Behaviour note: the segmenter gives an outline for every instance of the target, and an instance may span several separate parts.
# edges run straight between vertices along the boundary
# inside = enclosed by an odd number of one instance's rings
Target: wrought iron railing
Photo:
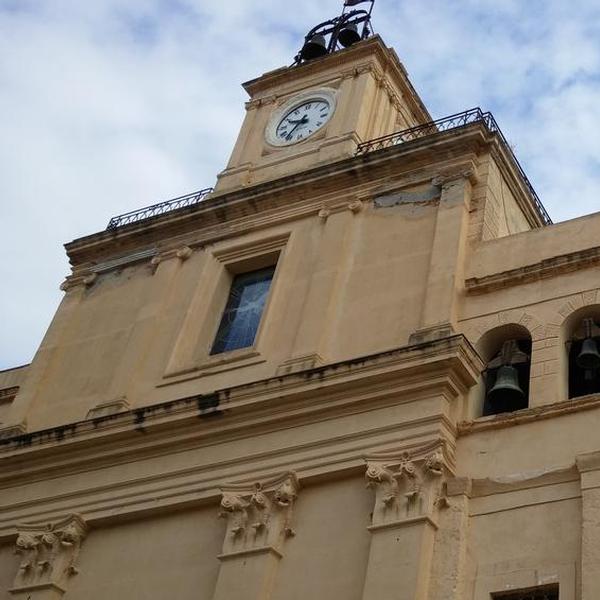
[[[359,144],[356,154],[361,155],[393,146],[405,143],[410,141],[450,130],[456,130],[477,123],[481,123],[491,132],[496,134],[520,175],[533,200],[536,207],[545,225],[552,224],[552,220],[546,211],[532,185],[493,116],[490,112],[484,112],[479,108],[472,109],[391,134],[370,140]]]
[[[113,230],[124,225],[141,221],[151,217],[173,211],[177,209],[194,205],[202,201],[207,195],[213,191],[213,188],[205,188],[205,189],[140,209],[119,215],[111,218],[107,226],[107,230]]]

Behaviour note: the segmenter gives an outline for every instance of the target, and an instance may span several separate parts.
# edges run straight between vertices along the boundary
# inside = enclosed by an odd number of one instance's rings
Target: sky
[[[245,93],[239,84],[271,69],[290,64],[309,28],[340,13],[343,0],[221,0],[0,0],[0,282],[0,370],[31,362],[63,294],[58,287],[70,270],[62,244],[105,228],[109,217],[212,185],[228,159],[244,115]],[[395,48],[434,119],[476,106],[492,111],[555,223],[597,211],[600,176],[600,1],[589,0],[376,0],[372,24],[387,44]]]

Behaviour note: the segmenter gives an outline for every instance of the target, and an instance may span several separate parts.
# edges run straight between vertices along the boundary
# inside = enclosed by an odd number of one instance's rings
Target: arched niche
[[[477,416],[485,416],[518,410],[529,407],[529,399],[530,373],[532,340],[530,331],[522,325],[515,323],[509,323],[494,328],[483,334],[476,345],[476,349],[486,365],[482,373],[481,381],[475,392],[477,396]],[[514,383],[523,393],[521,397],[507,388],[507,393],[503,394],[502,389],[496,388],[494,393],[490,396],[490,392],[499,381],[499,375],[507,382],[506,375],[514,374]],[[504,366],[511,367],[507,371],[500,368]]]
[[[583,307],[568,315],[561,327],[560,343],[562,351],[561,370],[561,380],[563,388],[563,397],[573,399],[592,394],[600,393],[600,367],[584,368],[582,358],[584,354],[588,359],[587,364],[595,351],[600,352],[600,305],[595,304]],[[588,341],[584,347],[584,339]]]

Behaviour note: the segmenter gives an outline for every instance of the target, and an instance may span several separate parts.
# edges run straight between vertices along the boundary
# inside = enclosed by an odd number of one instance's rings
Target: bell
[[[341,45],[345,47],[348,47],[361,40],[361,38],[358,32],[358,26],[354,23],[349,23],[339,32],[338,39]]]
[[[576,359],[577,366],[585,370],[595,370],[600,368],[600,354],[597,347],[596,341],[593,338],[589,337],[583,340],[581,349]]]
[[[509,411],[524,407],[525,394],[519,385],[517,368],[509,365],[503,365],[498,369],[494,385],[488,393],[488,397],[492,405],[496,410],[501,409],[504,411]]]
[[[300,55],[303,60],[311,60],[323,56],[327,54],[327,44],[324,36],[318,34],[313,36],[306,42],[301,51]]]

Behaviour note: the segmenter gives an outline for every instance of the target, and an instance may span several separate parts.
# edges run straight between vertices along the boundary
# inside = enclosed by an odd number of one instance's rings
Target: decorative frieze
[[[293,507],[299,490],[298,479],[292,471],[281,476],[251,485],[245,484],[232,484],[221,487],[222,497],[219,516],[227,520],[227,529],[221,558],[242,553],[252,553],[264,550],[281,554],[283,541],[294,534],[291,524]]]
[[[64,592],[67,583],[69,578],[79,573],[77,562],[82,542],[87,532],[87,525],[79,515],[72,515],[60,521],[43,527],[31,525],[22,525],[17,527],[18,535],[15,545],[15,553],[20,555],[21,559],[13,588],[11,592],[15,593],[45,589],[51,587]]]
[[[375,503],[372,519],[372,527],[388,526],[420,518],[428,518],[433,520],[438,510],[448,505],[444,489],[444,483],[448,472],[446,455],[442,441],[420,449],[393,454],[379,454],[366,457],[367,465],[366,478],[368,487],[375,491]]]

